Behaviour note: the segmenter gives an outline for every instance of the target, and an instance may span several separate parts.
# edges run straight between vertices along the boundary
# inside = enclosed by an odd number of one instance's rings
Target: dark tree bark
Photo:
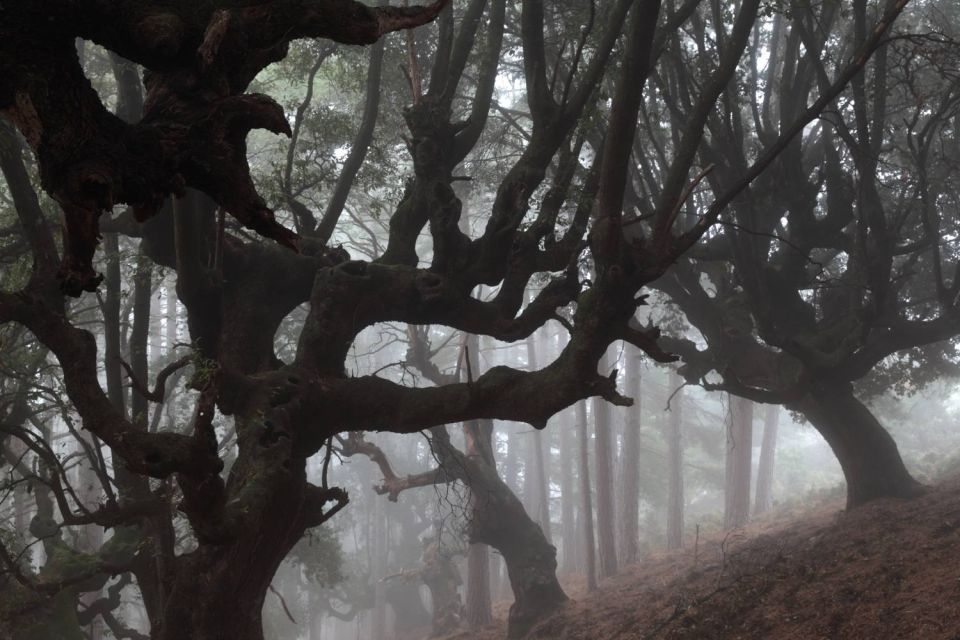
[[[758,515],[767,512],[773,505],[773,477],[775,466],[775,459],[780,411],[780,406],[776,404],[767,404],[765,408],[763,434],[759,461],[758,466],[754,509],[754,513]]]
[[[910,474],[904,464],[894,440],[867,408],[854,395],[850,384],[837,382],[815,384],[809,396],[790,406],[802,413],[823,436],[839,460],[847,485],[847,507],[854,508],[875,499],[888,497],[909,498],[920,494],[924,488]]]
[[[666,531],[666,544],[668,549],[677,549],[682,547],[683,541],[684,515],[685,505],[684,494],[682,428],[683,390],[681,386],[682,380],[675,370],[671,370],[668,387],[668,393],[674,393],[671,401],[665,436],[667,441],[668,455],[667,465],[668,473],[667,520]]]
[[[749,519],[750,508],[753,436],[753,402],[737,396],[729,396],[729,419],[726,435],[726,460],[724,528],[730,529],[744,526]]]
[[[690,14],[670,13],[659,35],[659,0],[615,0],[582,65],[557,84],[550,80],[545,51],[543,2],[522,2],[519,28],[530,117],[530,140],[498,188],[483,235],[473,240],[456,229],[461,204],[452,187],[456,171],[483,131],[497,74],[506,2],[489,2],[489,26],[469,119],[452,119],[479,20],[467,19],[454,43],[443,38],[426,94],[415,86],[407,120],[414,174],[392,217],[387,248],[375,261],[350,260],[346,253],[300,237],[281,226],[254,187],[247,162],[246,136],[255,127],[290,135],[284,111],[268,97],[244,93],[257,72],[284,56],[292,38],[323,37],[349,44],[370,44],[386,33],[427,23],[445,6],[441,0],[427,7],[375,8],[348,0],[278,0],[269,3],[111,2],[4,0],[0,7],[0,113],[15,123],[35,152],[44,188],[63,209],[65,228],[60,274],[61,291],[76,296],[99,285],[92,266],[101,213],[123,202],[132,207],[129,229],[154,262],[174,269],[196,356],[191,386],[200,393],[192,424],[155,433],[138,428],[99,386],[97,346],[91,334],[71,323],[48,275],[52,242],[38,239],[46,225],[25,228],[37,263],[25,290],[0,293],[0,323],[20,323],[49,348],[61,365],[67,395],[85,427],[108,447],[118,468],[161,486],[144,525],[152,530],[136,559],[138,581],[158,640],[183,637],[260,640],[260,607],[277,566],[306,528],[318,526],[347,503],[344,491],[306,482],[305,461],[339,434],[381,429],[407,434],[459,422],[504,419],[543,428],[551,415],[594,396],[624,406],[614,377],[599,376],[596,365],[613,340],[627,340],[661,362],[675,360],[656,345],[657,330],[633,324],[643,288],[662,274],[717,221],[721,212],[839,91],[833,91],[721,194],[696,224],[677,236],[671,231],[706,122],[735,71],[760,0],[744,0],[716,72],[699,97],[656,207],[652,242],[632,244],[623,235],[622,206],[637,116],[652,56]],[[552,363],[533,373],[497,366],[470,381],[414,389],[377,375],[349,377],[345,359],[359,332],[378,323],[439,324],[508,341],[520,341],[573,302],[569,343]],[[555,549],[489,464],[450,452],[458,464],[432,472],[432,483],[451,468],[470,469],[458,481],[479,483],[471,539],[496,546],[506,561],[516,599],[510,615],[510,634],[519,635],[566,599],[555,578]],[[585,183],[584,196],[562,238],[552,237],[567,190],[559,179],[530,226],[527,211],[559,152],[576,171],[575,129],[600,83],[627,24],[605,141]],[[143,118],[132,124],[108,113],[77,60],[77,37],[95,42],[145,68],[146,90]],[[309,301],[310,307],[293,364],[277,362],[271,341],[284,316]],[[227,475],[213,418],[217,410],[235,420],[238,455]],[[171,513],[174,494],[198,544],[195,550],[177,555]],[[901,2],[866,39],[845,77],[858,71],[902,7]],[[223,233],[218,212],[295,252]],[[556,274],[526,307],[523,292],[535,274]],[[417,242],[427,228],[433,241],[433,263],[421,269]],[[585,419],[581,421],[584,500],[590,499]],[[581,283],[578,266],[589,250],[596,277]],[[500,286],[492,301],[470,295],[480,284]],[[117,523],[116,508],[104,506],[90,521]],[[484,2],[471,2],[467,16],[483,12]],[[583,520],[592,529],[592,516],[586,507]]]
[[[104,244],[106,263],[105,292],[101,309],[104,320],[104,356],[108,398],[119,412],[126,414],[126,395],[123,385],[121,362],[121,330],[120,326],[121,288],[121,278],[118,234],[108,232],[104,237]]]
[[[179,570],[165,600],[163,616],[152,630],[155,640],[181,640],[187,628],[193,640],[262,640],[261,612],[266,594],[277,568],[303,533],[306,525],[301,502],[309,499],[304,493],[302,481],[298,482],[295,474],[290,478],[283,486],[284,492],[274,494],[258,520],[250,523],[252,534],[223,545],[205,545],[193,553],[181,556]]]

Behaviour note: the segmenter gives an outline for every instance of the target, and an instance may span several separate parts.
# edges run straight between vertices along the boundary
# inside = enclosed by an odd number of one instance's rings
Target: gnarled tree
[[[657,346],[657,331],[633,323],[645,286],[658,278],[716,222],[720,214],[863,66],[905,1],[896,2],[821,98],[790,124],[762,157],[715,188],[716,199],[694,225],[676,226],[704,125],[740,65],[761,1],[741,1],[717,59],[700,89],[650,216],[652,233],[644,241],[624,234],[623,202],[646,80],[673,32],[703,9],[696,0],[662,11],[659,0],[613,0],[602,5],[572,49],[553,50],[544,37],[544,2],[523,0],[517,20],[528,111],[518,125],[526,137],[522,152],[496,187],[483,233],[471,238],[458,227],[461,205],[452,184],[485,129],[493,98],[508,7],[505,0],[471,0],[458,12],[441,0],[425,8],[374,8],[349,0],[295,0],[140,3],[6,0],[0,6],[0,114],[15,124],[34,153],[43,188],[63,210],[62,242],[25,199],[15,207],[34,264],[25,285],[0,293],[0,324],[15,323],[29,330],[57,360],[73,411],[110,454],[102,469],[119,495],[83,517],[93,524],[131,527],[147,540],[118,566],[96,567],[135,575],[155,639],[180,638],[186,625],[194,638],[260,639],[262,602],[278,565],[307,529],[322,524],[348,502],[343,489],[307,480],[306,461],[340,433],[382,430],[405,433],[483,419],[522,421],[542,429],[551,415],[577,401],[596,396],[623,406],[613,375],[597,373],[598,362],[613,341],[629,341],[660,362],[674,359]],[[246,135],[254,127],[291,134],[286,115],[268,96],[244,93],[258,72],[285,55],[291,39],[313,37],[367,45],[391,31],[419,26],[438,17],[438,37],[429,57],[410,43],[411,106],[404,112],[413,175],[389,220],[389,239],[376,259],[358,260],[327,243],[343,209],[336,200],[315,228],[304,203],[283,195],[301,233],[283,226],[252,185],[246,152]],[[66,298],[96,289],[100,279],[92,267],[102,213],[105,228],[141,239],[140,249],[151,262],[174,270],[195,351],[190,385],[199,393],[191,423],[167,429],[126,414],[98,383],[98,343],[78,322]],[[556,358],[535,372],[497,366],[470,380],[417,389],[378,375],[350,376],[345,361],[359,332],[378,323],[437,324],[506,341],[520,341],[570,305],[569,341]],[[82,71],[75,39],[94,42],[144,70],[143,112],[127,121],[109,112]],[[309,305],[295,354],[286,363],[275,357],[273,339],[283,319],[304,303]],[[604,127],[586,118],[606,80],[613,88]],[[219,415],[232,418],[237,445],[224,453],[216,427]],[[175,552],[173,505],[188,523],[190,545]],[[130,367],[143,397],[163,399],[162,387],[150,393],[142,363]],[[56,590],[58,583],[18,573],[36,591]],[[538,273],[548,282],[526,306],[526,289]],[[260,243],[227,220],[226,215],[279,245]],[[582,155],[581,141],[602,129],[602,141]],[[471,295],[480,284],[497,290],[488,301]],[[429,264],[417,238],[429,231]],[[586,282],[579,266],[587,258],[595,276]],[[461,97],[468,77],[475,78],[470,98]],[[69,503],[59,507],[61,521],[73,517]]]

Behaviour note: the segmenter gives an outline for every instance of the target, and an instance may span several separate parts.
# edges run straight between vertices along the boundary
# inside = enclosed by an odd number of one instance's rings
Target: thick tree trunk
[[[579,436],[579,472],[581,505],[580,516],[583,532],[584,568],[588,591],[594,591],[597,587],[595,546],[593,520],[592,495],[590,477],[589,452],[589,435],[585,401],[581,401],[577,406],[577,428]]]
[[[278,567],[305,530],[302,524],[303,479],[294,477],[285,486],[274,492],[261,517],[238,538],[226,544],[201,544],[198,549],[177,559],[175,580],[167,591],[161,624],[151,632],[153,640],[180,640],[188,636],[192,640],[264,640],[261,613],[265,597]]]
[[[767,511],[773,506],[773,474],[775,466],[775,457],[780,410],[780,406],[775,404],[767,404],[765,410],[763,436],[758,467],[754,511],[758,515]]]
[[[676,392],[671,401],[666,437],[668,448],[668,490],[666,544],[668,549],[679,549],[682,545],[682,538],[684,523],[684,494],[683,471],[682,426],[683,391],[680,387],[682,383],[680,376],[672,369],[669,378],[668,393]]]
[[[639,470],[641,411],[641,380],[639,364],[639,355],[628,349],[626,355],[626,384],[628,392],[634,399],[634,404],[626,410],[622,452],[620,460],[620,470],[621,502],[619,512],[618,542],[619,559],[622,564],[630,564],[638,560],[639,524]]]
[[[556,549],[546,538],[540,526],[530,518],[519,499],[490,467],[477,465],[469,471],[475,476],[472,486],[475,514],[470,523],[470,538],[472,543],[485,543],[497,549],[504,559],[515,600],[510,609],[508,620],[508,633],[511,638],[522,637],[535,622],[559,608],[568,599],[556,579]]]
[[[823,436],[837,457],[843,471],[847,486],[847,508],[854,508],[875,499],[888,497],[909,498],[922,493],[923,487],[907,471],[894,440],[873,415],[853,394],[852,385],[840,383],[823,383],[816,386],[807,397],[791,407],[800,411]]]
[[[753,404],[750,400],[736,396],[729,396],[730,410],[730,418],[727,431],[726,446],[726,473],[724,527],[730,529],[744,526],[749,519],[750,495],[752,460],[752,440]]]
[[[597,514],[597,540],[600,578],[614,575],[617,570],[617,562],[614,529],[615,524],[613,480],[613,463],[611,441],[610,406],[603,398],[593,398],[595,432],[595,462]],[[606,358],[601,361],[601,370],[605,368]]]

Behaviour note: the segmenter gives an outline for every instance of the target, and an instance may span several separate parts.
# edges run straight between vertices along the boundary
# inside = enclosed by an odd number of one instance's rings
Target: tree
[[[631,564],[639,560],[639,530],[640,471],[639,467],[642,396],[640,356],[628,350],[625,355],[626,363],[625,367],[626,383],[634,398],[634,404],[625,410],[625,421],[618,486],[621,486],[621,498],[618,512],[618,557],[621,564]]]
[[[755,514],[761,514],[769,510],[773,504],[773,478],[779,420],[779,406],[770,403],[765,409],[763,434],[757,476],[754,511]]]
[[[688,380],[759,402],[783,404],[803,414],[829,442],[845,473],[850,507],[884,496],[913,497],[921,489],[906,469],[893,440],[855,394],[854,383],[904,357],[914,359],[921,349],[956,336],[954,286],[941,277],[948,257],[930,231],[955,222],[939,212],[929,189],[945,194],[953,188],[948,172],[930,181],[935,153],[929,139],[947,133],[957,106],[956,84],[936,63],[919,72],[919,60],[950,54],[938,44],[954,41],[945,33],[928,40],[916,32],[940,30],[920,6],[902,33],[885,41],[871,63],[863,53],[875,47],[904,2],[870,3],[858,0],[847,14],[836,4],[792,8],[789,14],[774,14],[769,31],[753,30],[749,65],[740,73],[739,92],[727,87],[719,113],[703,117],[710,136],[699,152],[703,169],[699,176],[714,189],[769,158],[771,166],[730,209],[729,219],[656,285],[675,302],[708,343],[705,351],[688,341],[668,344],[688,363],[683,370]],[[701,111],[685,94],[688,78],[663,73],[655,80],[664,106],[656,107],[679,123]],[[710,52],[705,22],[696,28],[691,51]],[[713,206],[693,195],[684,204],[692,216]],[[675,47],[669,57],[676,70],[689,68],[685,52]],[[766,41],[769,53],[766,69],[760,67],[760,48]],[[661,132],[653,129],[651,149],[666,143]],[[920,84],[929,88],[928,98],[916,100]],[[816,126],[808,126],[823,107],[827,110]]]
[[[556,551],[539,524],[529,516],[520,500],[500,477],[493,454],[492,440],[493,426],[490,420],[464,422],[463,427],[464,451],[455,447],[446,428],[437,426],[431,430],[430,443],[437,460],[436,468],[424,472],[402,476],[397,475],[383,451],[357,434],[341,441],[340,451],[345,455],[364,454],[379,466],[384,481],[375,490],[396,502],[401,492],[413,488],[461,481],[470,492],[467,520],[467,536],[472,551],[479,545],[490,546],[498,550],[506,565],[514,597],[508,620],[511,636],[522,635],[539,618],[557,609],[567,598],[556,577]],[[408,362],[438,386],[449,385],[466,370],[468,382],[479,370],[475,337],[466,337],[455,374],[445,374],[429,359],[432,351],[425,329],[411,327]],[[468,585],[468,610],[476,619],[467,621],[474,627],[490,623],[489,578],[481,578],[478,585]],[[470,608],[471,593],[474,599],[486,598],[486,603],[476,603]],[[483,589],[486,583],[485,593],[477,593],[474,589]]]
[[[538,0],[525,0],[512,20],[523,65],[513,76],[525,86],[521,153],[492,189],[485,229],[475,238],[458,229],[462,203],[454,188],[485,130],[502,57],[506,2],[473,0],[456,11],[441,0],[427,7],[373,8],[348,0],[277,0],[267,3],[88,3],[6,0],[0,8],[0,109],[33,151],[41,183],[62,213],[65,226],[59,246],[34,192],[8,176],[26,257],[23,277],[0,291],[0,324],[25,329],[53,355],[69,401],[69,411],[104,449],[104,501],[77,517],[67,489],[51,481],[57,511],[44,521],[47,543],[59,545],[60,527],[84,524],[115,527],[137,541],[113,557],[84,557],[96,578],[133,575],[156,640],[179,637],[186,625],[194,638],[260,639],[263,601],[280,564],[306,531],[323,524],[347,505],[347,493],[328,478],[334,442],[349,443],[364,431],[431,432],[438,450],[446,450],[444,425],[496,419],[525,422],[541,430],[552,415],[574,403],[599,396],[616,405],[630,404],[616,389],[617,373],[598,373],[597,364],[612,342],[626,340],[661,362],[675,359],[657,345],[657,330],[634,322],[643,288],[662,275],[712,227],[727,204],[769,165],[782,143],[732,181],[694,225],[676,224],[705,121],[738,68],[760,6],[759,0],[745,0],[732,17],[733,29],[696,99],[695,115],[681,132],[644,241],[625,235],[623,205],[645,85],[664,43],[703,8],[694,0],[662,12],[658,0],[604,2],[568,49],[543,38],[550,15]],[[349,44],[372,44],[388,32],[421,26],[436,19],[436,41],[427,48],[408,36],[406,69],[412,105],[404,111],[410,179],[387,217],[388,238],[373,260],[359,260],[331,242],[344,216],[339,187],[319,221],[288,181],[279,201],[298,233],[281,223],[255,186],[247,156],[247,134],[255,128],[291,135],[290,121],[273,99],[246,91],[258,73],[285,56],[292,41],[314,36]],[[83,325],[82,306],[67,300],[101,286],[93,265],[99,232],[104,232],[108,290],[116,262],[109,233],[137,239],[145,260],[174,272],[193,352],[190,358],[151,373],[138,352],[128,374],[139,402],[162,402],[174,369],[190,366],[192,417],[174,416],[172,427],[144,422],[145,412],[121,410],[114,373],[103,390],[97,376],[106,351]],[[534,372],[496,366],[471,380],[415,388],[387,375],[350,375],[346,357],[361,330],[385,322],[448,327],[509,342],[521,341],[552,318],[571,336],[560,355]],[[143,114],[135,123],[110,113],[84,72],[74,42],[85,39],[144,69]],[[555,553],[534,524],[530,538],[502,539],[506,531],[478,527],[473,538],[506,549],[522,565],[531,553],[542,554],[531,571],[549,564]],[[63,580],[20,572],[5,553],[7,567],[32,594],[58,595],[88,576],[86,570]],[[283,361],[273,347],[279,326],[307,304],[296,346]],[[843,85],[862,66],[903,5],[894,5],[841,76]],[[511,633],[519,634],[550,606],[532,596],[511,615]],[[554,575],[540,571],[541,582],[513,586],[556,603]],[[793,128],[796,134],[837,94],[832,87]],[[499,514],[526,515],[505,491]],[[588,130],[600,127],[602,143],[581,154]],[[534,275],[546,282],[532,302],[523,306]],[[502,482],[488,464],[475,466],[492,487]],[[479,285],[497,288],[488,300],[471,295]],[[339,174],[349,184],[357,161],[350,160]],[[320,472],[308,477],[308,459],[321,459]],[[262,243],[249,230],[280,245]]]
[[[614,530],[615,526],[613,471],[613,435],[608,404],[601,400],[594,400],[592,414],[594,425],[596,508],[597,545],[599,564],[599,574],[601,578],[609,577],[617,573],[617,562]],[[605,368],[606,358],[601,361],[601,366]]]
[[[581,501],[580,506],[580,515],[584,553],[584,568],[588,591],[594,591],[597,587],[596,550],[592,491],[590,477],[589,450],[589,433],[585,403],[581,402],[577,406],[577,425],[579,452],[578,461],[579,489]]]
[[[748,521],[750,513],[753,435],[753,403],[749,400],[735,396],[729,398],[729,417],[726,433],[726,455],[724,529],[730,529],[742,526]]]
[[[672,395],[665,437],[667,442],[668,476],[667,519],[666,543],[667,549],[677,549],[683,546],[684,513],[685,507],[683,465],[683,391],[680,376],[671,369],[668,390]]]

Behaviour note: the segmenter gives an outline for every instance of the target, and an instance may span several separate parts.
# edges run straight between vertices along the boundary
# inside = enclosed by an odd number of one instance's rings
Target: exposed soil
[[[810,510],[798,521],[796,513],[782,513],[724,536],[710,536],[677,552],[654,554],[603,583],[595,594],[584,594],[582,584],[565,585],[573,600],[563,611],[539,624],[527,637],[547,640],[745,639],[762,640],[960,640],[960,478],[950,479],[914,501],[883,500],[846,513],[837,502]],[[482,632],[458,634],[456,640],[499,640],[506,635],[502,624]]]

